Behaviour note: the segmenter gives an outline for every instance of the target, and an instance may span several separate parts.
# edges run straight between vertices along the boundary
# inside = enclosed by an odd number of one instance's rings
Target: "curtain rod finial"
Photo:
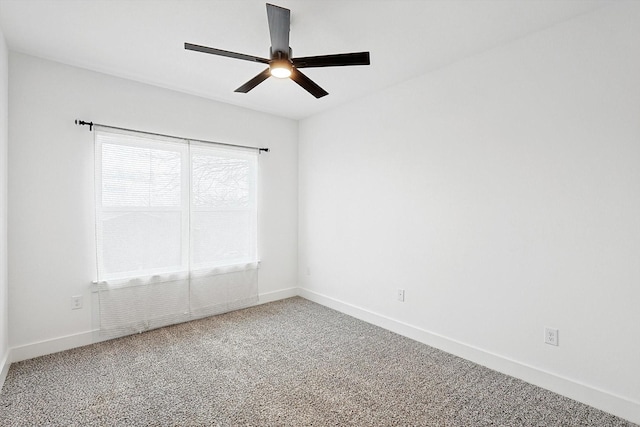
[[[77,125],[89,125],[89,130],[92,131],[92,127],[94,126],[93,122],[88,122],[81,120],[77,120],[76,118],[75,123]]]

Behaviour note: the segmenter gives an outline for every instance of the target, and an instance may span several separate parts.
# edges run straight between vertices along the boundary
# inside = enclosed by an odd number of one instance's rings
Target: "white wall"
[[[640,423],[640,25],[640,2],[618,4],[529,36],[300,123],[299,174],[299,279],[302,295],[626,417]],[[543,327],[559,328],[559,348],[543,344]],[[395,301],[397,288],[406,289],[406,303]]]
[[[8,340],[8,296],[7,273],[7,155],[8,133],[7,129],[8,117],[8,52],[3,34],[0,27],[0,388],[1,388],[7,373],[9,364],[8,357],[9,353]]]
[[[262,263],[259,275],[259,289],[262,301],[295,294],[297,263],[297,122],[222,104],[208,100],[11,52],[9,60],[9,110],[9,281],[10,303],[9,310],[10,342],[14,361],[91,342],[95,316],[92,311],[90,286],[95,277],[93,190],[93,135],[88,128],[74,125],[75,119],[187,137],[269,147],[271,152],[260,156],[259,247]],[[84,295],[85,308],[71,311],[71,295]]]

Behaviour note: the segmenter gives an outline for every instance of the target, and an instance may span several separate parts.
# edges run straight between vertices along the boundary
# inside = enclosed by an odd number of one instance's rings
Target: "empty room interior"
[[[0,425],[235,425],[632,426],[640,423],[640,0],[447,0],[237,1],[215,0],[0,0]]]

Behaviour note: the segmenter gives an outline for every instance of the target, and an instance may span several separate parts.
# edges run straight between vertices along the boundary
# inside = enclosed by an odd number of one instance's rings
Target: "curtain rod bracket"
[[[91,132],[94,125],[94,123],[92,122],[88,122],[81,120],[77,120],[76,118],[75,123],[77,125],[88,125],[89,127],[89,129]]]

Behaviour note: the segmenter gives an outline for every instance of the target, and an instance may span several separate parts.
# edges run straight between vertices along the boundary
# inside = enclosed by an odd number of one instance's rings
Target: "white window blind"
[[[257,152],[130,132],[105,130],[97,127],[95,134],[96,172],[96,228],[98,283],[101,329],[104,335],[118,336],[218,313],[249,305],[257,301]]]

